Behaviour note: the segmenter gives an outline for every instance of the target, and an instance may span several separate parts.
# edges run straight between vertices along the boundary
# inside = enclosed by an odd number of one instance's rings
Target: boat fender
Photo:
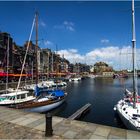
[[[115,110],[113,111],[116,111],[116,107],[112,108]]]

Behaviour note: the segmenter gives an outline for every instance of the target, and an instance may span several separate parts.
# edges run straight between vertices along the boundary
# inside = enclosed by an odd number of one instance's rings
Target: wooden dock
[[[89,108],[91,105],[92,104],[88,103],[87,104],[83,106],[83,107],[79,109],[73,114],[69,117],[68,118],[68,119],[73,120],[78,118],[81,117],[82,114],[86,113],[89,109]]]

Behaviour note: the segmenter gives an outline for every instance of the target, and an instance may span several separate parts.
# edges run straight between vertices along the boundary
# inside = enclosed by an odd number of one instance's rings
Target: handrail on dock
[[[68,119],[73,120],[78,118],[82,116],[81,115],[89,110],[89,108],[91,105],[92,104],[88,103],[82,107],[75,112],[75,113],[68,117]]]

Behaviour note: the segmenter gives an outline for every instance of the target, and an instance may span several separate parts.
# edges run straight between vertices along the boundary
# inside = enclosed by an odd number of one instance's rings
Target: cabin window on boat
[[[21,95],[17,95],[17,99],[21,99]]]
[[[134,120],[138,119],[136,117],[132,117],[133,121]]]
[[[123,108],[124,112],[126,109],[127,108]]]
[[[11,96],[8,97],[9,100],[13,100]]]
[[[25,94],[21,94],[19,98],[20,99],[24,99],[25,98]]]
[[[33,94],[34,93],[30,92],[28,93],[27,94],[27,98],[29,96],[33,96]]]
[[[133,114],[133,117],[140,117],[140,115],[138,114]]]
[[[6,97],[2,96],[0,97],[0,101],[2,101],[6,99]]]
[[[8,96],[6,97],[10,100],[15,100],[15,96]]]
[[[6,96],[7,99],[11,100],[11,96]]]
[[[15,96],[13,96],[12,99],[15,100]]]

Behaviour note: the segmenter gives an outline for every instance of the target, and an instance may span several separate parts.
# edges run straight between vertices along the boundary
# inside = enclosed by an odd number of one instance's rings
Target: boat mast
[[[32,72],[31,70],[32,78],[32,85],[33,83],[33,60],[32,63]]]
[[[54,55],[52,51],[52,61],[51,65],[52,65],[51,70],[52,74],[54,70],[53,69],[53,55]]]
[[[136,83],[136,55],[135,57],[136,53],[135,55],[136,50],[135,52],[136,47],[136,43],[135,30],[135,17],[134,4],[134,0],[132,0],[132,54],[133,68],[133,97],[134,99],[133,104],[133,108],[137,107],[136,106],[136,96],[137,92]]]
[[[7,48],[7,60],[6,73],[6,92],[7,94],[8,86],[8,78],[9,80],[8,74],[9,62],[9,35],[8,33],[8,37]]]
[[[58,57],[58,53],[57,55],[58,49],[58,47],[56,43],[56,88],[58,88],[58,67],[59,59],[57,59]]]
[[[48,58],[47,62],[48,60],[47,66],[48,64],[47,69],[47,81],[49,77],[49,67],[50,63],[49,65],[50,58],[49,60],[50,52],[48,50]]]
[[[36,12],[36,47],[35,51],[36,55],[36,86],[38,83],[38,12]]]

